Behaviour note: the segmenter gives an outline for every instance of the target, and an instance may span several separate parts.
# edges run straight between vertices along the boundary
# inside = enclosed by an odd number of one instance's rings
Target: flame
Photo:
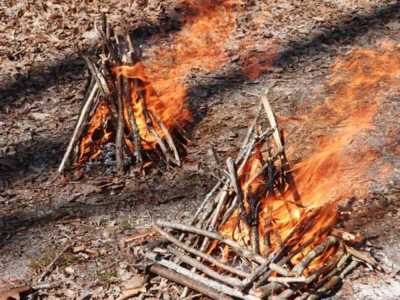
[[[123,114],[126,128],[125,133],[125,140],[132,154],[134,154],[135,148],[134,143],[127,137],[132,136],[134,129],[133,129],[127,105],[131,107],[141,141],[141,145],[143,149],[148,150],[154,148],[157,142],[155,137],[149,130],[147,123],[149,119],[156,121],[152,125],[160,138],[165,138],[165,132],[160,124],[161,123],[169,130],[175,130],[184,126],[190,119],[190,113],[185,106],[185,91],[181,89],[175,91],[174,98],[160,98],[156,93],[146,75],[143,64],[139,62],[132,66],[117,66],[113,68],[113,76],[131,79],[129,82],[131,92],[130,101],[124,100],[125,102]],[[116,129],[109,125],[108,128],[102,128],[107,124],[111,124],[112,113],[107,102],[102,101],[90,120],[88,130],[80,144],[80,152],[79,165],[88,159],[96,159],[101,152],[101,146],[111,141],[113,137],[112,131]],[[145,116],[145,106],[152,116]]]
[[[347,197],[361,197],[367,193],[369,170],[377,167],[373,165],[379,154],[368,142],[367,137],[375,130],[374,119],[381,107],[382,100],[390,88],[400,86],[400,47],[385,41],[376,49],[355,49],[343,58],[339,58],[333,66],[330,80],[327,84],[327,91],[331,94],[324,102],[306,114],[287,119],[286,123],[295,122],[301,144],[293,144],[287,152],[289,158],[300,152],[308,157],[295,165],[291,171],[294,185],[287,187],[285,191],[271,194],[263,192],[260,197],[260,210],[257,222],[257,227],[260,239],[260,252],[265,255],[278,248],[281,242],[289,238],[288,243],[296,249],[304,249],[290,259],[295,264],[315,246],[325,240],[337,217],[337,203]],[[247,208],[249,204],[249,199],[265,186],[267,178],[261,176],[250,183],[249,179],[254,177],[265,162],[260,150],[257,149],[239,176]],[[239,221],[240,231],[235,229],[239,217],[237,210],[228,221],[218,229],[225,237],[231,237],[250,247],[250,230],[243,220]],[[334,256],[337,251],[337,246],[330,246],[306,269],[306,274],[324,265],[329,258]],[[384,178],[393,172],[387,164],[383,164],[380,170],[375,170],[374,175]],[[310,149],[303,149],[306,144],[315,145]],[[266,233],[271,233],[266,241]]]
[[[104,99],[100,103],[94,114],[91,119],[87,131],[86,135],[82,139],[79,146],[80,150],[80,154],[78,162],[80,164],[84,161],[89,157],[93,159],[97,158],[101,153],[101,146],[111,141],[113,137],[112,130],[112,126],[110,122],[110,114],[111,112],[108,105]]]
[[[233,32],[236,24],[235,19],[236,15],[234,11],[235,4],[239,1],[220,0],[218,1],[210,0],[192,0],[183,2],[191,8],[191,14],[185,17],[184,24],[185,24],[179,32],[173,36],[171,40],[161,46],[156,46],[147,50],[151,52],[146,55],[151,57],[145,63],[148,70],[148,74],[156,90],[161,94],[164,92],[173,92],[176,85],[180,85],[193,70],[212,71],[216,70],[224,64],[227,60],[228,56],[225,50],[225,44]]]
[[[148,58],[132,66],[114,66],[113,75],[135,80],[141,83],[137,86],[132,86],[131,105],[137,124],[142,143],[143,149],[148,150],[155,148],[156,141],[146,125],[146,119],[143,113],[145,104],[152,115],[163,123],[168,130],[178,130],[186,125],[191,119],[191,114],[187,106],[187,87],[184,82],[194,69],[200,69],[204,71],[214,71],[226,62],[228,57],[225,50],[225,43],[233,32],[235,21],[235,14],[233,10],[238,1],[230,1],[226,0],[216,1],[207,0],[197,1],[183,1],[190,9],[190,14],[185,17],[183,28],[166,43],[148,49],[144,56]],[[101,145],[113,141],[114,135],[110,132],[107,136],[103,136],[93,144],[93,133],[101,132],[102,121],[111,119],[111,109],[105,110],[106,102],[101,108],[97,109],[90,120],[87,133],[80,143],[80,153],[78,164],[80,165],[89,159],[95,159],[101,152]],[[125,107],[124,116],[126,126],[125,139],[130,151],[134,154],[134,145],[128,137],[133,132],[129,120],[129,113]],[[154,128],[162,139],[165,135],[164,131],[156,124]],[[144,95],[143,100],[137,95]]]

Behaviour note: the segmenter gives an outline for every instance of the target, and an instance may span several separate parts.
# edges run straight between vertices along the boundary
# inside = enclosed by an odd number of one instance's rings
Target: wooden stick
[[[231,184],[235,191],[240,210],[240,214],[247,214],[244,204],[244,198],[242,189],[241,189],[237,175],[237,172],[235,164],[232,158],[229,157],[227,160],[227,165],[230,177]]]
[[[233,274],[237,275],[241,277],[246,277],[250,274],[236,269],[232,267],[226,265],[220,262],[211,256],[206,254],[187,245],[182,243],[171,235],[163,230],[158,226],[155,224],[153,224],[153,227],[165,238],[172,243],[176,245],[180,248],[188,252],[204,259],[218,267]]]
[[[244,257],[248,259],[253,260],[259,263],[265,263],[266,259],[264,257],[255,254],[249,250],[241,247],[238,243],[230,239],[226,239],[221,235],[215,232],[207,231],[193,226],[174,223],[165,221],[157,220],[156,223],[159,226],[188,232],[201,235],[216,240],[231,247],[235,253],[236,253],[240,256]]]
[[[304,293],[301,295],[300,295],[293,300],[306,300],[310,295],[310,294],[306,292]]]
[[[269,89],[268,87],[261,98],[261,101],[263,105],[267,115],[270,125],[274,130],[273,136],[277,147],[277,152],[279,153],[283,152],[283,144],[280,135],[277,122],[276,121],[272,108],[268,100],[268,95]]]
[[[79,139],[81,135],[83,130],[91,107],[93,102],[98,96],[98,86],[97,82],[94,82],[89,93],[80,113],[79,117],[77,122],[72,136],[68,145],[65,153],[58,169],[58,172],[61,173],[63,172],[65,168],[71,153],[76,143]]]
[[[260,300],[252,295],[247,295],[237,290],[225,285],[209,279],[197,274],[190,271],[168,260],[161,258],[154,253],[145,253],[145,257],[169,269],[173,269],[174,271],[200,283],[208,287],[218,291],[226,295],[230,295],[236,297],[240,299],[251,300]],[[216,299],[221,299],[220,297]]]
[[[327,239],[320,244],[308,253],[292,270],[293,273],[297,275],[301,275],[306,267],[318,256],[323,253],[326,249],[338,243],[338,242],[337,238],[332,236],[328,236]]]
[[[225,212],[221,221],[221,224],[225,224],[232,215],[233,213],[237,208],[238,200],[237,196],[235,196],[232,202],[228,208]]]
[[[143,162],[142,149],[140,133],[137,125],[136,118],[133,111],[132,106],[131,83],[133,83],[136,91],[137,80],[131,80],[125,77],[123,81],[124,82],[127,106],[128,115],[129,119],[128,121],[132,129],[132,135],[135,148],[135,153],[136,163],[141,166]],[[132,66],[134,62],[134,56],[135,52],[134,50],[133,43],[128,32],[126,35],[126,39],[128,43],[128,52],[125,54],[123,56],[122,62]]]
[[[148,129],[156,140],[156,141],[160,148],[167,162],[175,162],[173,158],[171,157],[167,148],[166,145],[163,140],[159,135],[155,128],[150,124],[147,124]]]
[[[124,168],[123,145],[124,123],[123,111],[124,107],[123,104],[122,81],[122,77],[118,75],[117,82],[117,88],[118,94],[117,99],[117,103],[118,119],[116,137],[115,136],[116,142],[115,140],[116,148],[116,157],[117,171],[120,176],[124,173]]]
[[[340,276],[336,276],[331,277],[322,287],[317,290],[319,294],[324,294],[335,288],[342,280]]]
[[[91,74],[96,81],[100,89],[105,97],[109,97],[111,94],[110,87],[109,89],[107,81],[104,76],[99,70],[96,65],[92,62],[90,58],[86,56],[83,56],[84,59],[86,63]]]
[[[198,217],[202,212],[204,209],[204,208],[211,198],[214,193],[220,188],[223,183],[222,181],[218,181],[218,182],[206,196],[200,206],[198,210],[197,210],[190,223],[191,225],[195,224],[196,221]]]
[[[271,299],[272,300],[282,300],[291,299],[292,297],[295,293],[294,291],[290,289],[287,289],[280,294],[276,296],[272,296]]]
[[[214,214],[209,225],[209,229],[214,230],[215,228],[216,223],[222,211],[222,207],[228,194],[227,188],[226,190],[222,190],[218,201],[216,209],[214,210]],[[205,251],[206,250],[208,246],[210,241],[208,237],[206,237],[203,241],[201,246],[200,249],[201,253]],[[185,297],[187,294],[188,290],[189,289],[185,288],[180,296],[181,296],[181,298]],[[191,272],[195,272],[197,270],[194,268],[192,268]]]
[[[269,296],[278,292],[285,288],[284,287],[282,284],[281,284],[277,282],[271,282],[267,284],[266,285],[258,287],[254,289],[250,290],[250,293],[255,296],[256,296],[260,299],[265,299]]]
[[[178,166],[182,165],[181,164],[179,153],[176,147],[171,135],[165,125],[159,117],[149,111],[150,116],[154,119],[163,132],[165,136],[166,141],[170,148],[173,152],[175,160],[174,159],[174,163]]]
[[[240,152],[244,151],[248,145],[249,141],[251,137],[254,133],[257,123],[261,114],[261,110],[262,106],[260,102],[258,109],[257,107],[257,110],[256,115],[252,123],[248,129],[246,136],[242,143],[241,150]],[[236,163],[239,163],[241,161],[236,161]],[[241,156],[239,152],[239,157]]]
[[[353,260],[340,274],[340,278],[344,279],[344,277],[356,268],[360,263],[360,262]]]
[[[376,260],[367,252],[361,251],[354,248],[350,246],[345,244],[346,251],[356,258],[357,258],[374,268],[378,268],[379,270],[379,266]]]
[[[197,260],[190,257],[174,249],[169,249],[169,251],[175,255],[179,260],[189,265],[202,272],[206,275],[223,283],[236,287],[240,285],[241,281],[241,280],[221,274],[209,268]]]
[[[306,278],[303,276],[299,277],[272,277],[268,278],[268,281],[271,282],[275,282],[287,284],[290,283],[302,283],[306,282]]]
[[[135,148],[135,153],[136,163],[140,165],[142,165],[143,161],[142,150],[141,139],[139,131],[134,113],[132,107],[132,103],[131,90],[129,86],[131,83],[130,79],[124,78],[123,81],[126,104],[128,115],[129,120],[128,121],[132,130],[132,136]]]
[[[267,277],[268,276],[269,276],[271,272],[267,272],[269,269],[270,263],[272,262],[272,258],[269,259],[269,260],[262,264],[249,276],[243,280],[243,281],[240,288],[242,289],[240,290],[245,290],[249,288],[261,275],[265,273]]]
[[[38,282],[42,281],[44,278],[46,276],[52,271],[55,265],[62,256],[72,245],[71,243],[67,242],[65,246],[63,248],[51,262],[42,273],[39,277]]]
[[[233,300],[233,298],[225,295],[213,289],[202,283],[198,280],[192,279],[190,277],[183,275],[171,270],[164,267],[158,264],[154,264],[150,267],[150,271],[157,274],[170,280],[178,283],[182,285],[187,286],[196,291],[197,291],[206,296],[216,300]]]

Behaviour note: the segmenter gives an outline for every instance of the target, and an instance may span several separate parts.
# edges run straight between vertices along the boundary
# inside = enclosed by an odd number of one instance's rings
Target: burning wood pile
[[[96,61],[88,57],[84,57],[91,75],[91,79],[74,132],[58,170],[61,174],[72,159],[74,167],[80,167],[88,161],[109,160],[108,164],[115,164],[118,172],[122,174],[128,165],[133,163],[141,168],[153,162],[163,162],[167,164],[180,165],[180,151],[174,139],[177,135],[179,125],[173,119],[173,115],[169,111],[179,104],[175,103],[168,103],[169,107],[158,96],[146,74],[144,65],[139,61],[139,51],[134,46],[131,37],[128,33],[123,37],[113,33],[104,15],[101,28],[96,28],[98,33],[102,40],[102,53]]]
[[[353,248],[363,243],[363,239],[335,228],[337,216],[336,203],[310,206],[297,191],[290,167],[287,160],[277,124],[267,98],[263,96],[257,116],[250,127],[237,159],[228,158],[227,169],[221,179],[209,193],[191,221],[188,225],[163,221],[155,221],[154,228],[167,242],[167,246],[153,249],[144,255],[153,262],[150,271],[185,286],[181,297],[187,296],[189,289],[194,290],[214,299],[318,299],[332,293],[341,283],[344,277],[362,262],[374,268],[378,267],[374,259],[367,253]],[[268,122],[265,122],[261,115],[263,108],[266,113]]]

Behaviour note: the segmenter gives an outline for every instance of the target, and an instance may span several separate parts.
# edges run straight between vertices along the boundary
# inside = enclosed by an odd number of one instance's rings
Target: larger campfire
[[[276,121],[267,97],[263,97],[257,116],[249,130],[239,154],[235,160],[228,157],[225,174],[205,198],[189,225],[158,220],[154,225],[157,232],[170,243],[165,249],[157,248],[144,256],[156,263],[150,267],[151,271],[186,286],[181,297],[187,296],[188,288],[198,291],[214,299],[316,299],[331,294],[347,274],[362,262],[374,267],[379,267],[374,259],[367,253],[353,248],[363,239],[335,228],[337,213],[336,202],[309,206],[306,200],[300,199]],[[267,119],[262,113],[264,109]]]

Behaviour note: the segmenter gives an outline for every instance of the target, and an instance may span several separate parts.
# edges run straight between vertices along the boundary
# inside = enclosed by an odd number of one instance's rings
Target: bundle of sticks
[[[316,226],[318,218],[327,207],[315,209],[304,209],[305,213],[279,242],[270,243],[276,234],[270,221],[261,218],[262,196],[252,200],[243,186],[242,175],[256,153],[265,152],[267,156],[261,170],[248,181],[256,180],[261,172],[265,175],[264,190],[263,195],[279,190],[295,189],[277,124],[267,96],[263,96],[257,116],[251,125],[236,161],[228,157],[226,173],[207,195],[189,224],[183,224],[159,220],[154,223],[154,229],[166,240],[167,246],[155,248],[144,255],[152,262],[150,271],[184,286],[181,297],[186,297],[188,292],[192,290],[199,292],[213,299],[246,299],[250,300],[263,299],[318,299],[331,293],[342,281],[345,276],[361,263],[377,267],[375,260],[368,253],[354,249],[354,243],[361,243],[355,236],[335,228],[333,223],[320,227],[307,237],[310,229]],[[265,236],[260,236],[259,225],[264,222]],[[227,235],[226,230],[228,222],[234,227]],[[263,107],[267,118],[259,118]],[[311,267],[316,261],[321,261],[319,265]]]
[[[152,161],[157,159],[171,164],[180,165],[180,155],[173,138],[167,127],[155,112],[148,108],[147,98],[151,86],[144,77],[139,58],[139,50],[135,48],[128,30],[124,36],[114,33],[107,22],[106,18],[103,14],[101,26],[96,26],[96,30],[102,41],[102,52],[95,61],[88,57],[84,58],[90,73],[91,78],[74,131],[58,170],[61,174],[71,161],[75,161],[79,167],[87,160],[98,157],[104,145],[111,142],[115,143],[115,164],[119,173],[124,173],[127,157],[140,166],[148,159]],[[154,141],[155,146],[148,147],[149,140]],[[131,68],[128,75],[123,71],[126,67]],[[138,74],[132,74],[136,67]],[[94,122],[101,123],[94,128]]]

